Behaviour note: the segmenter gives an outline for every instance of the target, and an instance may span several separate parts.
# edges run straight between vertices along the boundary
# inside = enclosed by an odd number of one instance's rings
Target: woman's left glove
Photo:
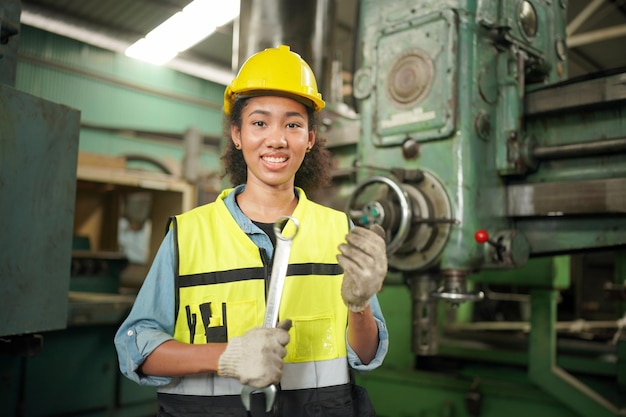
[[[384,239],[385,233],[383,228],[377,224],[373,224],[370,229],[357,226],[352,229],[346,238],[347,242],[339,246],[340,253],[336,258],[344,271],[344,275],[341,292],[344,302],[351,311],[360,312],[364,310],[369,303],[370,298],[381,290],[387,271],[386,243]]]

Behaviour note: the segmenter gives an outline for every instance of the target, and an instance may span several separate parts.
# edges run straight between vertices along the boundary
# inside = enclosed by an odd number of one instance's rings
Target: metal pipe
[[[437,283],[437,277],[428,273],[426,274],[417,274],[406,277],[410,289],[412,301],[412,352],[417,355],[427,356],[436,355],[438,352],[438,325],[437,300],[429,296],[436,289]]]
[[[567,40],[567,44],[569,48],[581,47],[590,44],[614,39],[622,37],[626,35],[626,25],[618,25],[616,26],[590,31],[583,33],[569,36]]]
[[[578,15],[573,18],[567,26],[566,31],[567,35],[570,36],[578,30],[578,28],[582,26],[605,2],[604,0],[594,0],[588,4]],[[568,40],[568,46],[569,44],[569,38]]]
[[[534,148],[532,154],[534,158],[542,160],[553,159],[559,159],[581,157],[588,157],[606,154],[610,154],[622,152],[626,152],[626,138],[613,139],[576,144],[540,147]]]
[[[450,330],[487,331],[518,331],[529,332],[531,329],[531,322],[525,321],[505,321],[503,322],[482,322],[460,323],[453,323],[445,326],[445,329]],[[571,321],[565,321],[557,322],[553,325],[556,330],[574,333],[581,333],[590,331],[596,329],[619,329],[621,325],[620,320],[589,321],[581,319]]]
[[[282,43],[290,46],[291,50],[299,54],[311,67],[317,79],[318,88],[324,97],[330,98],[331,75],[333,55],[335,48],[334,30],[336,18],[336,0],[301,0],[296,2],[289,0],[242,0],[238,26],[238,33],[234,33],[238,51],[236,70],[242,65],[246,58],[254,53],[270,47],[275,47]]]
[[[599,393],[557,365],[556,350],[557,352],[556,331],[555,325],[557,314],[556,303],[559,295],[557,290],[551,289],[532,289],[531,294],[531,328],[529,336],[529,354],[528,375],[531,381],[575,412],[586,410],[585,415],[593,415],[599,417],[605,417],[626,416],[626,409],[620,408],[605,398]]]

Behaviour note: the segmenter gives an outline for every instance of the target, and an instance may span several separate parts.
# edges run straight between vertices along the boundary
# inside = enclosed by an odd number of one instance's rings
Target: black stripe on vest
[[[263,280],[265,275],[264,269],[262,266],[257,268],[247,268],[232,270],[186,275],[179,276],[179,287],[189,287],[203,285],[218,284],[257,279]]]
[[[288,266],[287,275],[291,276],[314,275],[327,275],[329,276],[343,274],[343,269],[337,264],[330,264],[310,263],[305,264],[292,264]]]
[[[264,279],[264,270],[261,266],[260,268],[245,268],[241,269],[198,274],[179,276],[179,287],[189,287],[203,285],[226,283],[256,279]],[[309,263],[305,264],[292,264],[288,266],[287,275],[292,276],[315,275],[325,275],[330,276],[342,274],[344,270],[337,264],[330,264]]]

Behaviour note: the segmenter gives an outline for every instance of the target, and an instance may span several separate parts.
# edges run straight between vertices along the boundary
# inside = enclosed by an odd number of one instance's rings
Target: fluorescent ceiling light
[[[230,0],[219,2],[215,0],[195,0],[190,3],[180,12],[176,13],[141,39],[129,47],[125,52],[127,56],[143,60],[158,65],[164,64],[172,59],[179,53],[191,47],[206,38],[218,28],[231,21],[239,15],[240,2],[236,0]]]

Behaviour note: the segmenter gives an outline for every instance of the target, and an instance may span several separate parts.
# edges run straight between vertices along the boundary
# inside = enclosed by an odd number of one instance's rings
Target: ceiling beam
[[[616,26],[600,29],[569,36],[567,39],[567,47],[572,48],[578,47],[589,44],[601,42],[626,36],[626,25],[619,25]]]

